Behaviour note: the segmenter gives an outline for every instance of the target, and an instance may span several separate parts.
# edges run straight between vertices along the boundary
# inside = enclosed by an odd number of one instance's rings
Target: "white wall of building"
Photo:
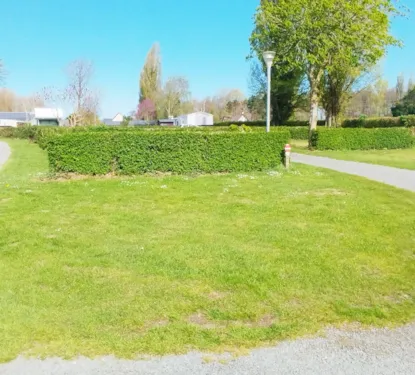
[[[210,114],[205,112],[197,112],[193,113],[180,116],[177,118],[178,122],[178,125],[183,127],[190,126],[212,126],[214,123],[213,119],[213,115]]]
[[[18,123],[18,121],[14,120],[0,119],[0,127],[17,127]]]

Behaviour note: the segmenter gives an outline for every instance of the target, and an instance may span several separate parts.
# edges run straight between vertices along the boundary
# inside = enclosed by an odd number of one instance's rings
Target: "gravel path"
[[[0,375],[136,375],[171,375],[175,374],[186,375],[265,375],[269,374],[276,375],[286,374],[311,375],[415,375],[415,323],[395,330],[384,329],[368,331],[352,332],[329,330],[326,338],[306,339],[284,342],[273,348],[254,350],[249,356],[236,358],[229,356],[217,356],[192,353],[181,356],[172,356],[135,361],[119,360],[112,357],[107,357],[93,360],[81,358],[71,361],[65,361],[60,359],[30,360],[19,358],[8,364],[0,365]]]
[[[7,143],[3,142],[0,142],[0,167],[7,161],[9,157],[11,152],[9,147]]]
[[[415,191],[415,171],[364,163],[338,160],[325,157],[321,157],[292,153],[292,162],[301,163],[335,170],[341,172],[360,176],[411,191]]]

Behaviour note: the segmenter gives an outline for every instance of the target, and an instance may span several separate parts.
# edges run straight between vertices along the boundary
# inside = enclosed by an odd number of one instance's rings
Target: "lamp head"
[[[277,54],[273,51],[265,51],[263,54],[263,58],[267,66],[267,67],[271,67],[273,62],[276,55]]]

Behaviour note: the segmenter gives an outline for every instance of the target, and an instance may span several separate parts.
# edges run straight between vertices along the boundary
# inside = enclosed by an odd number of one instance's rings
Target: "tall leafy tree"
[[[155,43],[151,48],[147,55],[146,60],[141,72],[140,77],[139,85],[140,89],[140,103],[147,99],[149,100],[157,106],[160,99],[161,87],[161,66],[160,47],[158,43]]]
[[[283,125],[293,114],[295,109],[304,104],[304,94],[301,89],[304,76],[303,72],[299,69],[295,69],[291,71],[281,71],[273,66],[271,73],[272,77],[271,84],[271,97],[272,123],[275,125]],[[255,112],[265,116],[266,85],[267,85],[265,64],[254,63],[251,67],[250,88],[253,94],[249,102],[250,107],[255,108]],[[264,107],[261,110],[260,106]]]
[[[184,77],[171,77],[165,82],[162,94],[162,98],[161,100],[164,111],[163,115],[167,116],[167,117],[180,115],[183,110],[183,105],[189,101],[191,96],[189,86],[188,80]]]
[[[305,102],[305,98],[304,94],[301,90],[301,86],[304,76],[301,70],[297,69],[281,74],[276,67],[272,67],[271,96],[272,120],[273,124],[278,125],[283,125],[293,114],[295,109],[302,106]]]
[[[396,117],[406,115],[415,115],[415,89],[412,89],[412,90],[408,92],[400,102],[396,104],[396,106],[392,108],[392,115]]]
[[[250,39],[252,49],[260,56],[264,50],[270,49],[276,51],[275,65],[280,69],[287,71],[297,68],[303,70],[307,76],[310,95],[310,133],[316,129],[321,85],[325,72],[330,72],[336,69],[336,62],[341,60],[345,65],[357,68],[374,64],[384,55],[386,48],[390,45],[399,45],[398,41],[390,35],[390,16],[398,12],[392,0],[350,0],[346,1],[332,0],[262,0],[255,16],[255,27]]]
[[[322,79],[321,90],[321,102],[326,114],[326,124],[330,127],[334,126],[337,127],[341,122],[340,118],[342,115],[346,105],[353,95],[354,91],[358,88],[360,82],[365,75],[365,72],[362,72],[358,69],[346,66],[345,67],[340,60],[337,65],[337,69],[325,72]]]
[[[398,101],[402,99],[405,94],[405,78],[403,74],[401,74],[397,77],[396,92],[396,96]]]
[[[407,94],[408,93],[414,89],[415,85],[413,79],[413,77],[411,76],[408,82],[407,90]]]

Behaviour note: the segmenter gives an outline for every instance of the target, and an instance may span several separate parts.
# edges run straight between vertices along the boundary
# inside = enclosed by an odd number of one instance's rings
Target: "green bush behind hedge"
[[[390,149],[409,148],[414,145],[414,138],[410,129],[406,128],[363,129],[348,129],[339,128],[335,129],[321,129],[313,133],[312,142],[313,147],[319,150],[358,150],[381,149]]]
[[[248,133],[216,132],[154,132],[132,131],[130,132],[74,132],[50,137],[47,146],[49,161],[52,170],[58,172],[72,172],[84,174],[106,174],[112,172],[123,174],[138,174],[156,172],[188,173],[199,172],[209,173],[218,172],[244,172],[273,169],[282,163],[282,151],[290,136],[287,131],[274,132],[270,134],[256,132]]]
[[[344,128],[382,128],[405,127],[410,127],[415,126],[415,116],[411,115],[407,115],[409,116],[393,117],[366,118],[362,117],[357,119],[347,119],[343,121],[342,126]]]
[[[234,124],[240,126],[245,124],[246,125],[252,127],[266,127],[266,121],[249,121],[243,122],[228,121],[224,122],[219,122],[214,124],[215,127],[227,127]],[[310,122],[306,121],[295,121],[289,120],[291,121],[287,121],[282,125],[271,125],[271,128],[288,127],[308,127]],[[325,126],[325,121],[318,121],[318,126]]]

